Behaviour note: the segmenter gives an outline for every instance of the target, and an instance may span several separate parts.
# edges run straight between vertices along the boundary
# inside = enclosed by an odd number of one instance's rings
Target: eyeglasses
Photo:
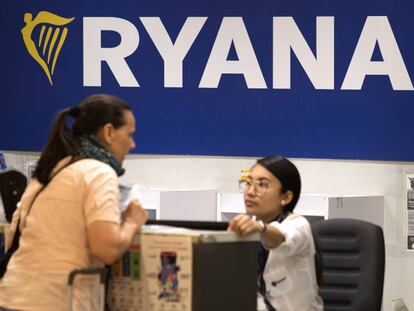
[[[240,192],[248,192],[253,186],[254,191],[257,196],[261,196],[266,192],[269,187],[269,183],[265,181],[247,179],[249,180],[240,180],[239,182],[239,186]]]

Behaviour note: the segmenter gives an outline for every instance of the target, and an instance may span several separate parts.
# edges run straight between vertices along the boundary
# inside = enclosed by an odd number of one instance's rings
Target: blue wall
[[[172,154],[258,156],[277,153],[290,157],[386,160],[414,160],[414,132],[409,126],[414,110],[413,92],[410,78],[414,69],[413,18],[414,2],[400,0],[328,1],[227,0],[223,1],[175,0],[105,1],[2,1],[0,21],[2,72],[0,79],[2,99],[0,103],[0,150],[41,150],[54,115],[60,109],[75,104],[90,93],[109,93],[119,96],[131,104],[137,119],[136,154]],[[124,22],[139,34],[139,45],[124,62],[140,86],[124,86],[114,72],[128,72],[101,62],[101,76],[85,60],[85,53],[94,58],[91,17],[109,29],[102,17]],[[164,79],[164,60],[141,17],[159,17],[173,44],[188,17],[199,23],[206,19],[182,61],[182,78],[169,82]],[[58,55],[50,83],[44,70],[29,52],[20,31],[25,27],[24,14],[31,13],[34,22],[40,11],[47,11],[62,17],[74,19],[65,25],[56,25],[56,20],[43,20],[32,29],[30,39],[37,45],[42,26],[68,30],[66,39]],[[288,39],[300,33],[315,58],[320,61],[313,74],[305,66],[305,60],[292,48],[290,59],[281,57],[284,51],[279,39],[285,34]],[[229,35],[233,40],[230,48],[222,47],[227,54],[217,86],[200,85],[208,63],[221,60],[219,56],[210,57],[213,50],[220,51],[220,42],[228,42]],[[102,32],[101,48],[107,48],[137,41],[137,36],[107,30]],[[378,72],[366,74],[360,87],[355,87],[359,76],[348,72],[354,55],[354,70],[361,72],[355,53],[358,49],[362,56],[370,55],[368,68]],[[321,63],[324,56],[317,51],[317,39],[324,36],[323,31],[332,31],[332,49],[325,48],[325,52],[333,57],[331,66],[323,67]],[[290,85],[281,86],[283,79],[273,73],[274,62],[279,56],[287,69],[275,69],[284,78],[290,69]],[[375,49],[370,51],[371,35],[377,35]],[[48,51],[42,56],[42,46],[37,46],[38,55],[45,61]],[[284,21],[292,27],[292,20],[298,31],[286,28]],[[328,23],[320,26],[317,35],[317,20]],[[389,30],[376,33],[377,25]],[[344,82],[347,71],[350,75],[347,87]],[[181,71],[173,68],[168,74],[173,75]],[[96,79],[85,78],[85,70]],[[232,60],[236,69],[231,73]],[[102,81],[96,85],[97,75]],[[210,63],[212,73],[216,67]],[[52,60],[56,51],[51,51]]]

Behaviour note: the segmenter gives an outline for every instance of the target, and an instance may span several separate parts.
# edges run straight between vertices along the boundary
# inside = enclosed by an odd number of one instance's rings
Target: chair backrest
[[[385,262],[385,249],[383,232],[381,227],[365,221],[353,219],[328,219],[313,224],[312,229],[317,252],[316,261],[316,268],[318,276],[319,292],[324,302],[324,311],[361,311],[381,310]]]

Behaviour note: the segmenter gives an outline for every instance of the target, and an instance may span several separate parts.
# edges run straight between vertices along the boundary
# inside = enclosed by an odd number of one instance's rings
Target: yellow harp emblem
[[[21,30],[24,42],[29,53],[42,68],[46,75],[51,85],[53,86],[52,79],[57,59],[67,36],[68,31],[68,27],[62,27],[73,21],[75,18],[64,18],[46,11],[40,11],[33,20],[31,13],[24,13],[24,21],[26,25]],[[37,41],[36,43],[32,37],[33,31],[37,25],[41,26]]]

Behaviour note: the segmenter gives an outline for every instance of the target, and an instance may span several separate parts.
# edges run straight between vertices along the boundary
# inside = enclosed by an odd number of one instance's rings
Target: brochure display
[[[193,261],[192,252],[192,238],[188,236],[181,236],[143,235],[141,240],[143,261],[142,262],[144,273],[147,304],[147,310],[190,310],[192,290],[192,265]]]
[[[111,276],[108,296],[109,300],[108,302],[112,311],[123,310],[127,311],[129,310],[133,311],[145,310],[143,299],[144,296],[143,291],[143,284],[141,279],[140,254],[141,256],[140,236],[136,235],[128,251],[124,254],[122,258],[113,264],[111,268]]]
[[[242,238],[232,232],[224,231],[217,231],[195,230],[155,225],[147,225],[142,229],[141,234],[136,236],[129,250],[122,259],[112,266],[112,277],[109,289],[109,302],[111,310],[150,311],[166,311],[179,310],[183,311],[232,310],[256,310],[256,290],[258,235]]]
[[[405,214],[404,212],[405,218],[406,238],[407,244],[406,251],[410,252],[414,252],[414,174],[410,173],[407,173],[405,183],[406,181],[406,195]]]

